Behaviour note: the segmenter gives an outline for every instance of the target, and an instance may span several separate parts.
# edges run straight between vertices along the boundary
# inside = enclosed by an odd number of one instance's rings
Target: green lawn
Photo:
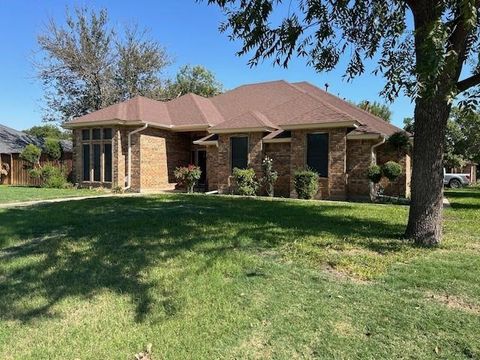
[[[148,344],[152,344],[153,359],[186,359],[405,358],[459,359],[480,358],[480,192],[466,189],[447,192],[453,206],[445,211],[445,244],[434,250],[416,247],[399,239],[406,222],[407,208],[402,206],[361,204],[334,202],[276,201],[222,197],[174,195],[127,198],[106,198],[0,210],[0,359],[131,359]]]
[[[40,200],[44,200],[58,198],[76,197],[99,194],[99,190],[79,189],[54,189],[30,187],[21,187],[0,185],[0,204],[29,201]]]

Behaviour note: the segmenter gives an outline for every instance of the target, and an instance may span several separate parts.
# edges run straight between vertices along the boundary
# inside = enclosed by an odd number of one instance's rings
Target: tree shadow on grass
[[[311,203],[286,201],[265,201],[235,198],[172,195],[167,197],[119,198],[106,198],[42,205],[33,207],[4,209],[0,214],[0,318],[28,321],[38,317],[55,316],[52,307],[64,299],[72,297],[88,299],[105,290],[129,296],[135,307],[136,321],[141,322],[149,315],[155,302],[151,292],[162,295],[162,303],[166,316],[171,316],[180,310],[175,293],[158,281],[154,281],[147,275],[150,269],[166,265],[168,260],[182,257],[187,251],[204,255],[205,263],[225,256],[234,249],[270,249],[311,235],[331,239],[318,245],[327,247],[340,241],[381,253],[399,251],[406,245],[397,240],[403,228],[404,219],[388,222],[367,218],[352,210],[355,205]],[[185,262],[183,271],[188,272],[188,262]],[[24,301],[32,298],[41,298],[37,301]]]

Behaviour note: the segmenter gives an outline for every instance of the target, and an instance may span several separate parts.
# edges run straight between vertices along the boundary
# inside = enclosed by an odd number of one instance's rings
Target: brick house
[[[175,188],[174,168],[192,163],[201,167],[203,174],[200,184],[206,190],[217,190],[222,193],[230,192],[232,168],[252,167],[261,178],[261,162],[265,155],[272,158],[279,177],[275,190],[277,196],[294,196],[293,173],[308,166],[320,173],[320,187],[316,198],[340,199],[369,197],[369,182],[365,176],[372,161],[381,163],[391,160],[399,162],[404,170],[402,176],[393,184],[384,184],[387,192],[408,196],[410,180],[410,157],[389,150],[385,140],[400,129],[306,82],[290,83],[281,80],[264,83],[245,85],[209,99],[193,94],[188,94],[167,102],[161,102],[142,97],[137,97],[72,120],[64,126],[74,130],[74,166],[76,181],[83,186],[121,187],[128,190],[140,192]]]

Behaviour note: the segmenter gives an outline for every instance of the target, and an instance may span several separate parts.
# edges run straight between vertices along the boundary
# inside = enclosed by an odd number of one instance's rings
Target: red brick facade
[[[292,176],[296,171],[306,169],[306,148],[307,134],[317,132],[328,133],[329,144],[328,177],[321,178],[319,182],[319,190],[315,198],[330,199],[369,198],[369,182],[367,178],[367,171],[372,161],[372,146],[379,140],[347,140],[347,128],[335,128],[318,131],[314,130],[291,130],[291,140],[275,143],[266,143],[262,140],[266,133],[260,132],[225,134],[218,134],[218,146],[212,145],[206,146],[194,145],[193,141],[203,137],[207,132],[175,132],[154,128],[148,128],[131,136],[131,144],[132,159],[131,166],[131,191],[146,191],[170,189],[175,187],[174,169],[178,166],[185,166],[192,162],[192,151],[201,149],[206,151],[206,172],[207,190],[218,190],[224,194],[232,191],[230,137],[248,136],[248,162],[250,167],[254,169],[258,178],[262,177],[261,162],[265,155],[273,159],[275,168],[279,176],[275,188],[275,196],[296,197]],[[84,186],[125,187],[128,173],[128,134],[136,127],[117,127],[113,129],[112,150],[112,182],[82,182],[82,148],[81,129],[74,130],[75,178],[78,183]],[[409,196],[410,168],[410,159],[408,155],[402,156],[388,150],[386,144],[377,148],[377,160],[379,164],[392,160],[399,162],[404,170],[403,174],[394,184],[382,183],[388,195]]]

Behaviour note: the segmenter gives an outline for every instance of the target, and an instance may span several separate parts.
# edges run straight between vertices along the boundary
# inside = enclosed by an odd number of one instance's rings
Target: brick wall
[[[329,134],[329,155],[328,178],[320,178],[319,183],[319,190],[315,198],[320,199],[345,199],[347,194],[346,183],[346,129],[340,128],[338,129],[329,129],[321,132]],[[305,169],[306,165],[306,148],[307,134],[316,132],[311,130],[297,130],[292,132],[291,153],[290,159],[291,173],[292,175],[290,184],[291,196],[296,197],[293,181],[293,174],[297,171]]]
[[[218,148],[215,146],[206,146],[207,156],[207,187],[208,191],[218,190],[218,175],[219,171],[218,160]]]
[[[275,185],[275,196],[289,197],[290,195],[290,143],[269,143],[264,145],[264,154],[271,158],[272,157],[274,170],[278,171],[278,179]]]
[[[387,144],[377,147],[377,163],[381,165],[389,161],[394,161],[399,163],[402,167],[402,175],[395,181],[393,183],[384,178],[379,184],[384,188],[384,195],[395,196],[410,197],[411,167],[411,160],[409,155],[400,154],[396,151],[391,149]]]
[[[217,162],[217,185],[219,192],[224,193],[230,192],[232,183],[231,174],[232,171],[231,166],[230,139],[231,137],[240,136],[248,136],[248,148],[249,152],[248,157],[248,165],[255,170],[258,179],[262,176],[261,164],[263,153],[263,148],[262,139],[264,135],[262,132],[253,132],[246,134],[220,134],[218,139]]]
[[[348,197],[352,199],[359,199],[366,200],[370,198],[370,182],[367,177],[368,175],[368,169],[372,161],[371,154],[371,147],[378,141],[370,140],[347,140],[347,165],[348,187]]]

